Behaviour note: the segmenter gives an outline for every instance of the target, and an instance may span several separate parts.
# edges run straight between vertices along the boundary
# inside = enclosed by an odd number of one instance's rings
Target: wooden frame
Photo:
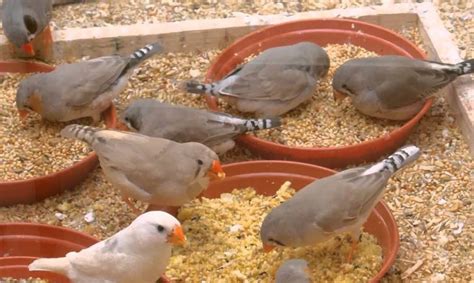
[[[391,5],[348,9],[339,9],[299,13],[292,15],[249,16],[245,15],[233,18],[186,21],[91,28],[84,29],[74,28],[53,32],[54,43],[52,59],[79,58],[86,56],[93,57],[114,54],[127,54],[149,42],[160,41],[164,44],[169,52],[179,52],[223,48],[238,38],[252,31],[265,26],[292,20],[318,18],[353,18],[383,26],[390,29],[397,29],[413,27],[418,27],[421,33],[424,44],[430,58],[442,61],[446,63],[457,63],[461,61],[459,50],[452,39],[452,35],[447,31],[435,9],[431,3],[407,3]],[[448,87],[446,96],[474,156],[474,82],[468,75],[458,79]],[[4,36],[0,36],[0,59],[7,59],[15,57],[14,52]]]

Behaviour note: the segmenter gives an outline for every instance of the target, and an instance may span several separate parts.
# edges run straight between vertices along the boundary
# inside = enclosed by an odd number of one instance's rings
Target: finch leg
[[[135,214],[139,215],[143,212],[137,208],[136,207],[132,202],[128,196],[126,196],[122,195],[122,199],[131,209]]]
[[[353,256],[357,247],[357,246],[359,239],[357,238],[352,237],[351,239],[352,239],[351,249],[348,255],[347,259],[348,263],[351,263],[353,258]]]

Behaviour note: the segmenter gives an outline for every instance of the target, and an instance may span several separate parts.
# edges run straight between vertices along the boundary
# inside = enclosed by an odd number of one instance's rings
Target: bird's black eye
[[[165,229],[162,225],[158,225],[157,228],[158,232],[162,233]]]
[[[203,161],[199,159],[197,161],[198,165],[203,165]]]
[[[36,21],[33,17],[29,15],[25,15],[23,19],[24,21],[24,23],[27,29],[30,34],[35,34],[38,28],[38,25]]]
[[[127,117],[125,117],[124,120],[128,122],[129,122],[129,118]]]

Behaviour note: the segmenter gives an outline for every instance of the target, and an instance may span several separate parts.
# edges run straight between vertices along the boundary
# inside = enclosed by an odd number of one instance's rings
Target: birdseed
[[[408,142],[420,147],[423,153],[415,166],[405,169],[390,180],[384,199],[395,217],[400,232],[400,250],[393,266],[381,282],[472,282],[474,278],[467,270],[472,270],[472,244],[474,236],[472,191],[474,176],[474,163],[468,146],[456,122],[457,113],[452,111],[443,95],[439,93],[432,107],[412,133]],[[103,1],[93,1],[84,5],[69,5],[56,8],[53,17],[59,28],[71,27],[102,26],[140,22],[156,13],[158,21],[169,21],[196,18],[214,18],[222,16],[243,16],[247,13],[253,14],[292,13],[310,10],[357,7],[380,4],[380,1],[362,0],[289,1],[284,3],[276,1],[219,1],[208,1],[202,4],[168,1],[107,0]],[[102,171],[98,168],[77,188],[31,205],[16,205],[9,207],[0,207],[0,222],[25,221],[68,227],[90,234],[99,239],[105,239],[129,225],[136,217],[122,201],[118,191],[106,181]],[[469,0],[434,0],[435,4],[448,30],[452,32],[464,59],[474,58],[474,46],[472,42],[472,33],[474,25],[473,2]],[[204,75],[209,63],[197,53],[179,55],[175,62],[185,70],[192,66],[186,75],[198,79]],[[233,150],[228,152],[222,159],[225,163],[259,159],[248,153],[246,149],[238,146]],[[398,31],[420,46],[420,34],[406,34],[407,28],[403,27]],[[83,218],[89,211],[95,211],[95,222],[87,223]],[[200,70],[201,74],[191,75],[190,70]],[[202,107],[206,107],[204,101],[196,98]],[[401,1],[382,0],[383,4]],[[148,9],[141,9],[142,4],[151,5]],[[195,64],[195,60],[202,60],[201,64]],[[168,94],[171,99],[174,90]],[[167,70],[173,67],[168,64]],[[107,3],[107,7],[99,4]],[[408,0],[402,2],[417,2]]]
[[[374,276],[381,267],[382,259],[382,250],[373,236],[364,232],[360,243],[357,249],[352,263],[348,264],[346,258],[351,248],[349,237],[336,237],[324,243],[313,247],[299,248],[278,248],[268,254],[263,252],[260,237],[260,226],[265,216],[270,210],[291,197],[295,191],[290,188],[291,182],[285,182],[274,196],[268,196],[258,195],[253,188],[236,189],[229,193],[222,194],[220,198],[195,200],[183,206],[178,213],[178,217],[184,228],[188,243],[183,248],[175,248],[166,273],[171,279],[181,282],[272,282],[275,273],[283,261],[293,258],[302,258],[308,261],[312,276],[322,282],[365,282]]]
[[[0,132],[0,180],[10,181],[15,180],[20,180],[50,174],[71,166],[85,157],[91,152],[90,148],[83,142],[62,138],[59,133],[68,123],[55,123],[44,121],[36,114],[30,114],[24,123],[20,121],[15,104],[15,97],[19,82],[27,75],[7,74],[2,77],[3,81],[0,82]],[[81,119],[70,123],[78,123],[88,124],[88,119]]]

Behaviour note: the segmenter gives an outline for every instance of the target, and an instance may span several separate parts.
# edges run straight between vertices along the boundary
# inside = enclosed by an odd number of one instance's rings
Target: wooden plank
[[[439,60],[446,63],[458,63],[462,61],[459,50],[454,41],[450,32],[445,27],[434,6],[428,3],[424,3],[417,6],[417,13],[419,16],[419,28],[429,56],[433,59]],[[459,78],[446,88],[445,92],[445,96],[466,139],[469,145],[471,154],[474,156],[474,82],[471,76],[467,75]]]
[[[298,13],[293,15],[274,15],[260,16],[256,15],[248,16],[243,15],[235,18],[199,20],[123,26],[98,27],[83,29],[74,28],[70,29],[55,31],[53,35],[54,41],[54,58],[79,58],[85,56],[97,57],[114,53],[119,54],[127,54],[147,43],[159,40],[172,52],[178,52],[219,48],[225,47],[231,42],[244,35],[259,28],[269,25],[293,20],[321,18],[357,18],[365,21],[382,25],[391,28],[400,27],[404,25],[414,25],[418,21],[415,12],[416,4],[397,4],[393,6],[379,6],[349,9],[339,9]],[[0,59],[15,57],[8,45],[5,37],[0,36]]]

